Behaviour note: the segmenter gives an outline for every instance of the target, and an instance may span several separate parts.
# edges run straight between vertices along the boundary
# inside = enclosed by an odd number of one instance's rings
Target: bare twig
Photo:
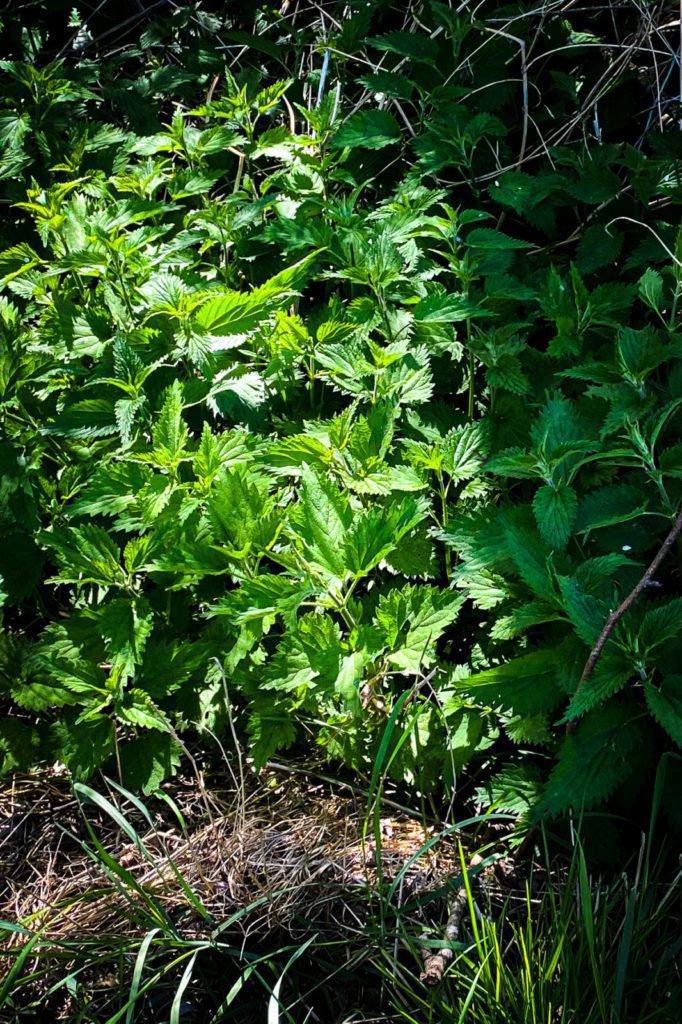
[[[458,940],[463,915],[468,903],[468,896],[466,887],[462,886],[455,895],[451,904],[449,915],[445,931],[445,940],[451,944],[436,950],[424,949],[422,954],[423,968],[419,980],[431,988],[441,983],[446,968],[453,958],[453,950],[452,945]]]
[[[453,945],[458,941],[463,917],[469,903],[469,893],[466,883],[458,889],[448,907],[449,913],[444,937],[447,944],[436,950],[424,949],[422,953],[423,970],[420,975],[420,981],[430,987],[438,985],[442,980],[445,970],[454,957]],[[483,865],[483,857],[479,854],[474,854],[469,861],[467,872],[473,871]],[[472,908],[477,917],[482,918],[482,913],[475,900],[472,903]]]
[[[671,529],[653,560],[640,580],[623,602],[610,614],[598,639],[587,660],[574,697],[579,694],[591,676],[606,644],[616,624],[629,609],[643,591],[652,581],[655,574],[682,530],[682,510],[680,510]],[[577,719],[573,719],[567,723],[566,732],[571,735],[576,729]]]

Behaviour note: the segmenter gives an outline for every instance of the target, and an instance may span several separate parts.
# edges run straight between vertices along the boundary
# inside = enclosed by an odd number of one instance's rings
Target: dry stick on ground
[[[448,944],[436,950],[425,948],[422,952],[423,969],[420,975],[420,980],[429,987],[434,987],[441,983],[446,969],[453,959],[454,955],[453,945],[459,938],[463,916],[469,901],[469,895],[466,885],[462,885],[457,891],[448,908],[449,914],[445,930],[445,939]],[[478,854],[474,854],[470,860],[468,870],[476,867],[482,863],[482,857]]]
[[[675,519],[674,524],[647,570],[634,588],[615,611],[611,612],[598,639],[587,660],[574,697],[580,693],[590,677],[615,625],[629,609],[645,588],[651,583],[656,572],[682,530],[682,509]],[[578,720],[574,718],[567,723],[566,731],[569,735],[575,731]]]
[[[441,983],[445,970],[454,957],[452,945],[435,950],[424,949],[422,953],[423,968],[419,980],[431,988]],[[461,887],[457,892],[449,909],[449,915],[445,931],[445,938],[448,943],[453,944],[457,941],[460,933],[461,922],[468,903],[468,895],[465,887]]]

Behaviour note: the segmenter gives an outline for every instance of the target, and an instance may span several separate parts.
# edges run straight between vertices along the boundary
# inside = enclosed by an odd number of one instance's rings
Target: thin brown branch
[[[429,987],[435,987],[441,983],[444,973],[454,956],[452,946],[459,938],[462,918],[469,902],[466,887],[461,887],[455,895],[449,908],[449,914],[445,932],[445,941],[451,944],[437,949],[424,949],[422,953],[423,969],[420,975],[420,980]]]
[[[653,560],[642,577],[630,593],[616,609],[610,613],[601,633],[587,660],[574,697],[579,694],[591,676],[606,644],[616,624],[634,603],[645,588],[650,585],[658,569],[682,530],[682,510],[680,510],[671,529]],[[566,732],[570,734],[575,731],[578,719],[573,719],[566,725]]]

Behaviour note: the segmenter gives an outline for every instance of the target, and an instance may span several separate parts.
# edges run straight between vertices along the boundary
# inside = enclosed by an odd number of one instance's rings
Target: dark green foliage
[[[680,288],[678,135],[626,124],[608,87],[601,101],[604,137],[552,135],[555,119],[588,124],[580,104],[611,60],[608,45],[583,50],[585,26],[556,16],[542,28],[553,52],[578,47],[568,63],[534,64],[530,138],[517,83],[498,72],[519,59],[518,39],[492,31],[499,5],[485,3],[474,20],[431,2],[411,31],[389,29],[381,7],[333,23],[321,74],[299,78],[298,49],[320,26],[276,34],[261,11],[262,32],[245,36],[239,18],[222,26],[230,38],[250,45],[241,65],[227,62],[213,44],[213,14],[194,21],[182,11],[149,23],[140,39],[100,63],[71,52],[67,64],[36,59],[33,46],[3,65],[1,182],[7,206],[0,266],[0,449],[3,600],[1,753],[6,771],[58,757],[80,778],[111,761],[127,785],[151,793],[178,765],[183,742],[222,734],[233,706],[257,764],[295,743],[313,742],[360,773],[368,769],[394,701],[408,689],[418,725],[390,762],[393,774],[430,790],[498,742],[503,780],[520,779],[541,814],[603,803],[622,785],[643,785],[663,750],[680,741],[680,593],[677,552],[614,631],[588,684],[576,692],[584,663],[610,611],[633,588],[662,542],[682,500]],[[186,68],[156,54],[166,31],[186,49]],[[543,783],[518,771],[535,751],[552,766]],[[645,81],[609,78],[637,95],[638,111],[650,101]],[[532,12],[514,22],[518,38],[538,27]],[[590,28],[598,45],[612,28],[595,15]]]

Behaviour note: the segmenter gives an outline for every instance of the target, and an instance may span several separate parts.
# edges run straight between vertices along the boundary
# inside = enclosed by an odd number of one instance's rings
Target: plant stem
[[[123,787],[123,777],[119,743],[117,734],[116,723],[112,722],[114,748],[119,784]]]
[[[243,173],[245,157],[244,153],[240,153],[238,159],[238,166],[235,178],[233,190],[233,194],[236,194],[239,190]]]
[[[447,488],[444,484],[442,472],[439,469],[438,474],[439,493],[441,506],[441,527],[445,528],[448,523],[447,494]],[[449,583],[451,572],[451,552],[449,546],[445,545],[444,557],[445,565],[445,573],[446,579]]]
[[[617,609],[611,612],[594,647],[591,652],[585,666],[574,697],[580,693],[592,674],[604,648],[615,626],[651,581],[682,530],[682,508],[678,513],[673,525],[656,555],[643,576]],[[577,727],[577,719],[573,719],[567,723],[566,732],[571,735]]]
[[[469,372],[468,406],[467,411],[468,420],[473,420],[474,416],[475,382],[475,375],[474,358],[473,353],[469,350],[468,356]]]

